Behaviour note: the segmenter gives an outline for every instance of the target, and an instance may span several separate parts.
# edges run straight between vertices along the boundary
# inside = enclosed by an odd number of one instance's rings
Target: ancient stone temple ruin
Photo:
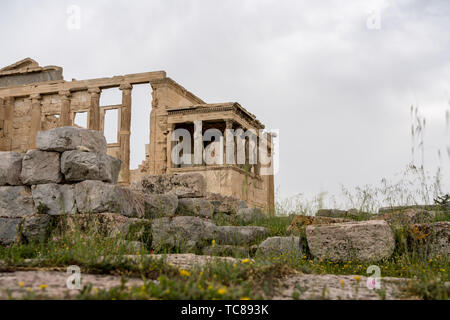
[[[107,78],[67,81],[63,79],[62,68],[55,66],[42,67],[34,60],[26,58],[0,70],[0,151],[11,151],[22,152],[36,148],[36,138],[38,131],[67,126],[74,126],[77,114],[83,113],[87,115],[87,128],[100,131],[105,130],[105,113],[111,110],[118,110],[117,142],[107,144],[107,154],[122,160],[122,165],[119,177],[119,184],[127,185],[148,175],[199,173],[205,177],[208,191],[245,200],[249,206],[262,208],[271,211],[274,204],[273,160],[269,163],[261,163],[259,154],[255,164],[249,161],[249,148],[264,141],[268,155],[272,154],[272,136],[259,134],[264,127],[255,117],[236,102],[208,104],[168,77],[164,71],[158,71],[124,75]],[[130,135],[133,129],[131,125],[132,95],[133,85],[148,84],[152,87],[152,102],[150,116],[149,145],[146,145],[146,158],[136,170],[130,170]],[[219,131],[225,142],[236,139],[235,135],[228,133],[227,129],[256,132],[256,138],[244,140],[245,159],[243,164],[236,161],[240,143],[234,143],[231,149],[225,144],[221,144],[221,156],[228,160],[217,164],[206,164],[202,157],[208,145],[219,141],[205,141],[204,135],[207,130],[212,128]],[[179,128],[192,135],[192,162],[182,163],[175,163],[172,158],[172,151],[178,140],[174,139],[174,132]],[[103,89],[118,88],[122,91],[122,104],[104,106],[100,106],[100,97]]]

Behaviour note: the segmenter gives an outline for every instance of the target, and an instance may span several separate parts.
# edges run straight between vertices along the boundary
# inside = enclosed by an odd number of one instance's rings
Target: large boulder
[[[268,237],[270,233],[268,229],[264,227],[254,226],[217,226],[218,230],[217,241],[218,244],[241,245],[250,245],[258,242]]]
[[[153,247],[156,249],[176,249],[180,251],[190,251],[200,249],[208,244],[217,237],[218,231],[216,225],[204,219],[192,216],[177,216],[172,218],[166,217],[153,220],[152,227],[152,231]]]
[[[202,198],[180,198],[178,202],[178,207],[176,211],[176,215],[192,215],[204,217],[212,217],[214,213],[214,208],[210,201],[206,200]]]
[[[423,253],[429,256],[437,256],[450,257],[450,222],[448,221],[409,225],[407,229],[408,241],[410,249],[418,251],[419,253]]]
[[[48,152],[37,150],[29,150],[25,155],[22,163],[21,180],[24,185],[32,185],[52,183],[59,183],[62,181],[62,177],[60,163],[60,154],[56,152]]]
[[[107,212],[112,213],[118,213],[130,217],[135,217],[142,218],[145,214],[145,201],[142,196],[132,191],[128,188],[106,183],[99,181],[88,180],[75,185],[75,197],[78,210],[81,213],[103,213]]]
[[[15,152],[0,152],[0,186],[10,185],[11,186],[17,186],[22,184],[20,179],[20,175],[22,170],[22,166],[23,154]]]
[[[34,203],[36,207],[40,213],[45,213],[51,215],[55,215],[72,214],[77,213],[77,208],[75,198],[74,185],[48,184],[42,184],[38,185],[32,186],[32,195]]]
[[[173,174],[153,175],[145,176],[140,181],[133,183],[133,188],[146,194],[164,194],[171,193],[180,198],[204,197],[206,193],[206,183],[204,177],[198,173],[189,173],[185,174]]]
[[[141,196],[145,202],[145,218],[157,218],[167,216],[173,216],[177,209],[179,204],[179,200],[177,196],[173,194],[145,194]]]
[[[306,236],[310,252],[316,257],[320,259],[328,259],[332,261],[340,261],[357,260],[365,262],[375,262],[391,256],[395,246],[394,234],[386,221],[374,221],[338,223],[326,225],[311,225],[306,228]]]
[[[107,150],[107,143],[103,134],[99,131],[75,127],[59,127],[46,131],[39,131],[37,135],[36,144],[37,148],[44,151],[53,151],[62,152],[80,149],[106,154]]]
[[[269,257],[277,257],[281,256],[295,258],[300,258],[302,252],[300,242],[300,238],[292,236],[288,237],[281,237],[277,236],[268,238],[261,243],[258,247],[257,254],[258,256]]]
[[[18,238],[21,224],[22,224],[22,218],[10,218],[0,217],[0,245],[8,245],[15,242]]]
[[[2,186],[0,189],[0,217],[7,217],[11,218],[22,217],[33,214],[37,212],[33,201],[31,191],[29,187],[21,186]]]
[[[97,180],[110,183],[117,183],[118,178],[121,165],[121,160],[115,158],[106,154],[93,152],[86,152],[75,150],[71,151],[67,151],[62,154],[61,161],[61,169],[67,181],[75,182],[87,180]]]

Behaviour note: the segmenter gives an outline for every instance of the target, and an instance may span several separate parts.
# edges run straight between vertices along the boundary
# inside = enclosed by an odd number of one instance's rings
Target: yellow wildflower
[[[190,272],[186,270],[182,269],[180,269],[179,272],[180,275],[185,277],[189,277],[190,276]]]
[[[18,285],[20,288],[24,287],[25,283],[24,285],[24,282],[20,281],[18,284]]]
[[[30,287],[28,287],[27,290],[29,292],[31,292],[32,288]]]
[[[245,259],[241,260],[241,263],[245,264],[250,262],[250,259],[246,258],[248,259]]]
[[[340,279],[340,285],[343,286],[344,286],[344,279]]]
[[[42,284],[39,286],[41,290],[45,290],[48,286],[49,285],[43,284]]]
[[[357,275],[353,277],[355,278],[354,279],[358,282],[361,280],[361,277]]]
[[[227,293],[227,290],[224,286],[222,289],[221,287],[218,291],[218,294],[223,295]]]
[[[215,247],[216,242],[213,238],[212,243],[212,247]]]
[[[250,298],[248,297],[241,297],[240,300],[250,300]]]

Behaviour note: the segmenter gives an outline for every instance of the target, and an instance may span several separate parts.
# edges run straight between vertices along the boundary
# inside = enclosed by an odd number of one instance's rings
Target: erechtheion
[[[78,113],[87,113],[87,128],[103,131],[105,124],[105,113],[109,110],[118,110],[117,142],[108,144],[108,154],[123,160],[118,183],[127,185],[145,175],[194,172],[201,173],[206,179],[208,191],[245,200],[251,206],[272,210],[274,202],[273,163],[264,165],[266,174],[261,174],[262,166],[258,156],[257,163],[250,163],[248,150],[251,139],[244,139],[245,157],[244,163],[235,162],[237,143],[234,150],[225,148],[223,142],[221,145],[224,156],[232,162],[213,164],[204,163],[203,153],[208,144],[202,135],[209,129],[219,130],[225,142],[236,137],[227,133],[226,129],[257,131],[256,139],[258,145],[263,138],[259,133],[264,127],[254,116],[237,103],[222,103],[208,104],[184,88],[161,71],[132,74],[96,79],[64,81],[61,67],[55,66],[42,67],[34,60],[26,58],[0,70],[0,151],[14,151],[21,152],[35,148],[37,131],[63,126],[75,126],[74,119]],[[148,84],[152,87],[152,102],[150,116],[150,143],[146,147],[146,158],[136,170],[130,170],[130,146],[132,94],[133,85]],[[173,134],[178,128],[192,135],[192,163],[175,163],[172,158],[174,145],[178,142],[173,139]],[[103,89],[118,88],[122,91],[122,104],[105,106],[100,106],[100,96]],[[271,134],[264,136],[267,141],[268,155],[272,152]],[[200,153],[201,157],[195,157]]]

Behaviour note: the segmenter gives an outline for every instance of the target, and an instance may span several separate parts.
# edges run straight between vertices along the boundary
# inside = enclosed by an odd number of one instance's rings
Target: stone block
[[[75,198],[74,185],[44,184],[40,185],[32,186],[32,195],[35,206],[41,213],[45,213],[50,215],[54,215],[73,214],[77,213],[77,208]]]
[[[52,151],[63,152],[72,150],[85,149],[94,152],[106,154],[107,150],[107,142],[102,132],[95,130],[91,130],[83,128],[73,127],[59,127],[46,131],[39,131],[37,135],[36,144],[37,148],[44,151]]]
[[[24,185],[32,185],[54,183],[60,183],[62,179],[60,160],[60,154],[56,152],[49,152],[37,150],[29,150],[24,156],[22,164],[21,180]]]
[[[76,150],[64,152],[61,157],[61,170],[65,177],[65,181],[76,182],[90,180],[97,180],[110,183],[117,183],[119,173],[122,161],[106,154],[93,152],[85,152]]]
[[[31,191],[29,187],[23,186],[2,186],[0,189],[0,217],[7,217],[12,218],[23,217],[29,215],[35,214],[37,212],[33,201]]]
[[[375,220],[371,221],[339,223],[325,225],[311,225],[306,228],[306,234],[308,246],[311,253],[318,259],[327,259],[338,262],[344,262],[355,259],[364,262],[375,262],[390,257],[394,251],[395,245],[394,235],[390,227],[386,221],[378,221]]]
[[[13,186],[17,186],[22,185],[20,178],[22,167],[23,154],[15,152],[0,152],[0,186],[4,186],[6,185]]]

